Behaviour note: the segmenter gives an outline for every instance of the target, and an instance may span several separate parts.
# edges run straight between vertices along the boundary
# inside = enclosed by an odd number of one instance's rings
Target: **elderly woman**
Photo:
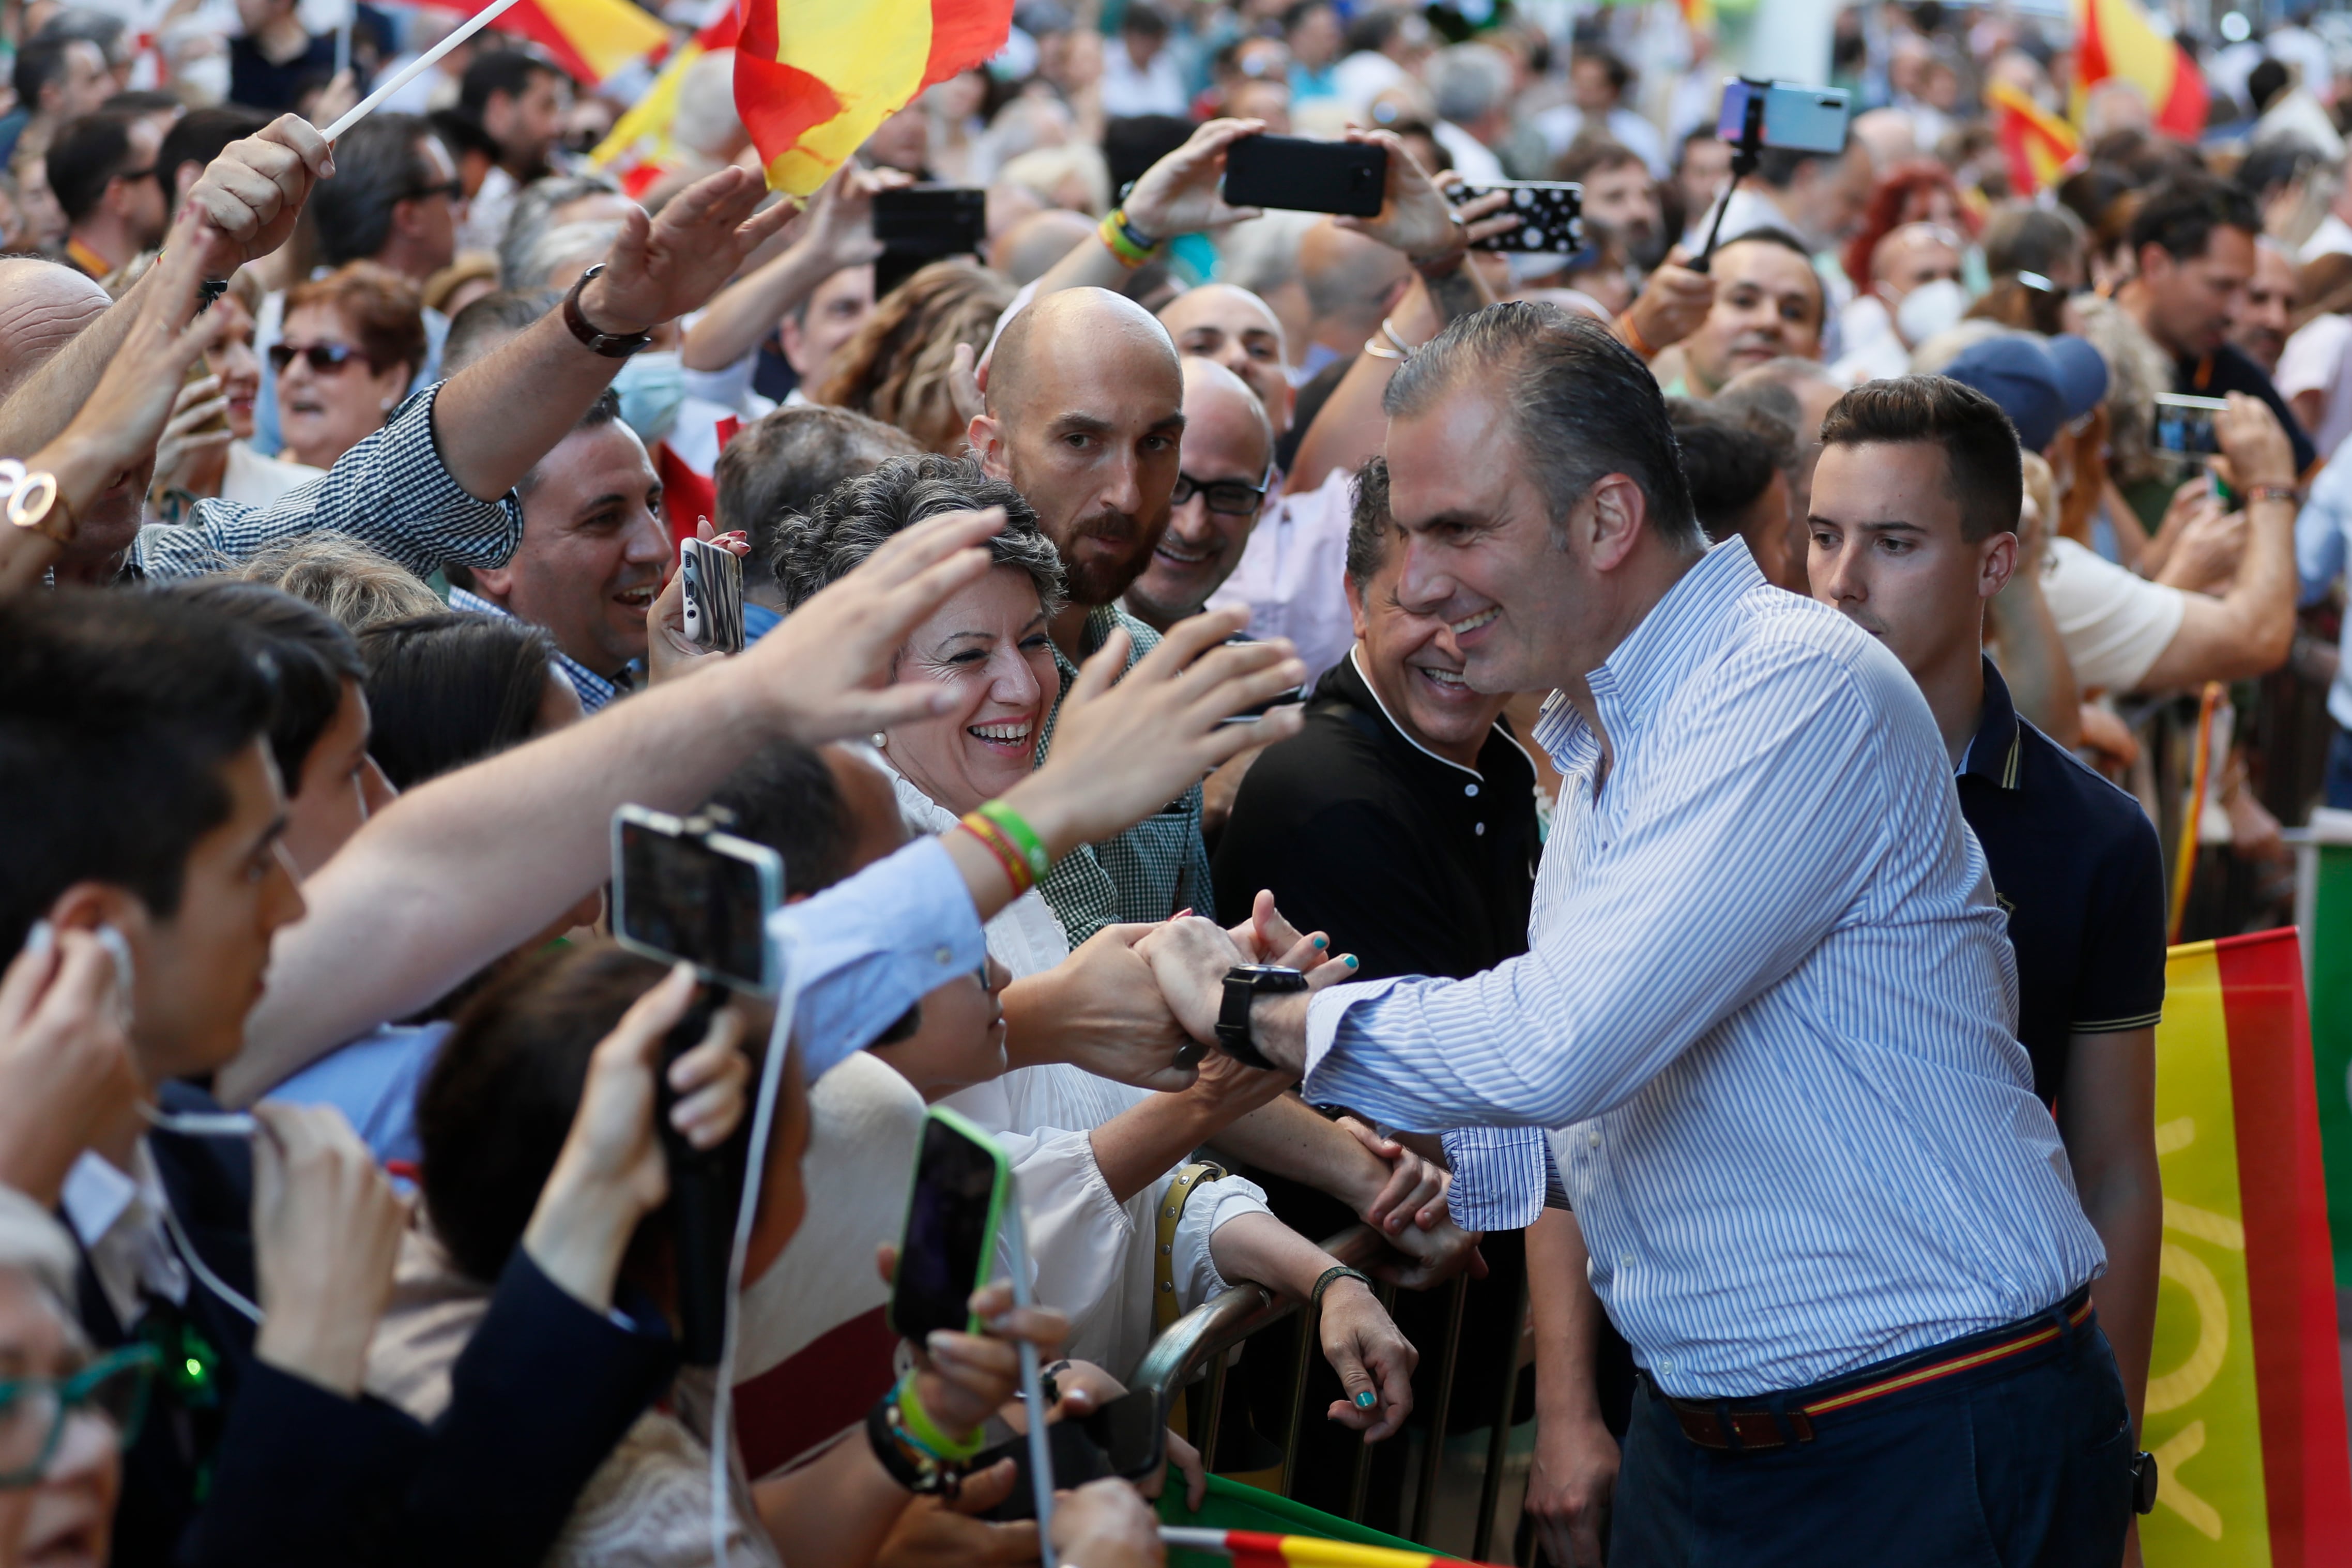
[[[205,356],[205,373],[183,386],[158,448],[155,472],[149,489],[149,514],[163,522],[181,522],[198,499],[218,498],[243,505],[265,506],[323,471],[303,463],[261,455],[252,446],[263,370],[254,349],[263,292],[254,270],[245,267],[232,277],[226,292],[209,308],[230,324]]]
[[[276,382],[279,428],[287,458],[323,469],[384,424],[392,410],[404,398],[427,353],[419,293],[406,278],[364,260],[288,290],[281,337],[268,350]]]
[[[111,1523],[121,1480],[121,1448],[136,1432],[155,1357],[144,1345],[94,1360],[72,1310],[76,1252],[65,1232],[37,1203],[10,1188],[0,1187],[0,1568],[38,1563],[47,1568],[101,1568],[109,1560]]]
[[[1331,1416],[1378,1438],[1395,1432],[1410,1411],[1412,1352],[1360,1277],[1273,1217],[1259,1188],[1238,1178],[1210,1179],[1181,1164],[1192,1147],[1283,1090],[1276,1075],[1248,1072],[1213,1052],[1186,1105],[1201,1113],[1171,1139],[1170,1095],[1154,1095],[1060,1063],[1024,1067],[950,1096],[947,1103],[1003,1137],[1021,1174],[1025,1230],[1038,1266],[1038,1298],[1071,1314],[1070,1354],[1129,1376],[1156,1332],[1154,1302],[1164,1296],[1186,1311],[1237,1279],[1253,1279],[1295,1297],[1319,1297],[1321,1345],[1355,1401],[1334,1404]],[[1008,525],[992,542],[995,569],[950,600],[910,634],[895,661],[897,681],[940,683],[958,695],[946,713],[875,737],[910,830],[937,832],[1030,773],[1059,685],[1046,625],[1063,592],[1058,558],[1023,497],[966,459],[897,457],[831,491],[809,516],[785,518],[776,545],[776,579],[793,608],[866,559],[892,535],[930,516],[971,507],[1003,507]],[[1070,953],[1060,922],[1034,888],[987,923],[989,952],[1020,983],[1064,962]],[[1170,1252],[1159,1247],[1159,1218],[1170,1206],[1179,1209]]]

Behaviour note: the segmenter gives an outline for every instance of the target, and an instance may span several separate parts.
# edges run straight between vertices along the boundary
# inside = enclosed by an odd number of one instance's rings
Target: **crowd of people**
[[[2076,106],[2081,150],[2046,185],[1984,108],[2005,94],[2064,113],[2082,63],[2061,26],[2002,10],[1856,5],[1838,15],[1827,72],[1855,110],[1840,152],[1766,151],[1745,176],[1714,130],[1730,41],[1668,4],[1471,9],[1354,3],[1020,0],[1003,51],[886,119],[805,201],[772,195],[734,103],[730,49],[597,81],[521,35],[485,32],[329,145],[317,131],[458,19],[431,7],[358,4],[347,27],[295,0],[9,10],[15,108],[0,118],[0,1563],[791,1563],[877,1568],[1039,1558],[1013,1461],[973,1465],[1039,1414],[1018,1396],[1021,1349],[1046,1363],[1047,1419],[1076,1419],[1125,1394],[1156,1336],[1233,1284],[1251,1281],[1310,1309],[1299,1318],[1305,1435],[1294,1495],[1405,1522],[1402,1433],[1537,1422],[1522,1549],[1560,1568],[1808,1557],[1851,1562],[2137,1562],[2131,1519],[2162,1482],[2140,1448],[2164,1206],[2152,1125],[2167,942],[2276,925],[2294,894],[2280,825],[2352,805],[2352,675],[2335,647],[2352,533],[2352,30],[2300,16],[2184,35],[2210,95],[2201,136],[2158,129],[2160,104],[2111,78]],[[665,968],[612,936],[611,824],[623,804],[707,814],[781,856],[791,1012],[737,994],[673,1057],[665,1041],[698,1005],[691,968]],[[1034,1304],[982,1288],[971,1331],[902,1342],[888,1327],[894,1241],[927,1105],[990,1134],[1016,1176]],[[1167,1441],[1173,1474],[1066,1492],[1049,1542],[1072,1568],[1158,1568],[1150,1495],[1265,1467],[1300,1396],[1280,1355],[1254,1347]],[[701,1150],[755,1197],[724,1383],[683,1364],[667,1143]],[[1234,148],[1265,133],[1347,140],[1382,155],[1377,214],[1329,217],[1229,203]],[[890,248],[877,201],[917,183],[985,193],[974,249]],[[729,653],[690,636],[681,541],[740,561],[747,645]],[[1513,180],[1580,186],[1573,249],[1513,249]],[[652,131],[620,118],[652,94],[675,110]]]

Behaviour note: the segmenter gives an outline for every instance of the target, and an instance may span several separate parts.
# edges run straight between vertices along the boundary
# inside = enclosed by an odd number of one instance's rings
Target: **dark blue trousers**
[[[1636,1392],[1614,1501],[1610,1568],[2116,1568],[2130,1515],[2130,1466],[2136,1451],[2120,1375],[2095,1314],[2048,1345],[1816,1418],[1813,1440],[1741,1454],[1703,1448],[1687,1437],[1673,1407],[1644,1377]],[[1942,1346],[1815,1387],[1740,1404],[1800,1406],[1903,1369],[1945,1361],[1952,1350]]]

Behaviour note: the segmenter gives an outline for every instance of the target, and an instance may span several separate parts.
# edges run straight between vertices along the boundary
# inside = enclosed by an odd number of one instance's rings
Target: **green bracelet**
[[[1026,862],[1034,880],[1042,882],[1051,868],[1052,858],[1039,835],[1021,816],[999,800],[990,800],[978,807],[976,812],[1001,829]]]
[[[895,1396],[903,1434],[935,1458],[951,1462],[966,1461],[979,1454],[985,1446],[978,1431],[960,1442],[942,1432],[921,1404],[914,1386],[914,1374],[910,1371],[900,1381]]]

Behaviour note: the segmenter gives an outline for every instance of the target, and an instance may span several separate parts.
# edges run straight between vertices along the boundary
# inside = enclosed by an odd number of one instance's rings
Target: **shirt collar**
[[[1359,686],[1376,710],[1400,738],[1428,758],[1483,782],[1484,775],[1475,768],[1468,768],[1438,754],[1421,743],[1398,722],[1370,681],[1360,662],[1360,643],[1350,647],[1344,665],[1356,677],[1352,684],[1342,679],[1339,684],[1344,693],[1349,685]]]
[[[622,682],[598,674],[550,643],[551,653],[571,682],[586,713],[593,714],[611,703],[624,688]],[[462,587],[452,584],[448,602],[452,610],[516,618],[507,608]]]
[[[1621,751],[1641,730],[1651,714],[1713,642],[1706,633],[1743,595],[1766,582],[1741,539],[1736,536],[1708,549],[1587,679],[1612,742]],[[1560,766],[1582,722],[1582,715],[1557,690],[1547,699],[1531,737]]]
[[[2003,789],[2019,789],[2022,749],[2022,730],[2006,684],[1990,657],[1983,658],[1984,689],[1979,724],[1968,744],[1957,773],[1979,777]]]

